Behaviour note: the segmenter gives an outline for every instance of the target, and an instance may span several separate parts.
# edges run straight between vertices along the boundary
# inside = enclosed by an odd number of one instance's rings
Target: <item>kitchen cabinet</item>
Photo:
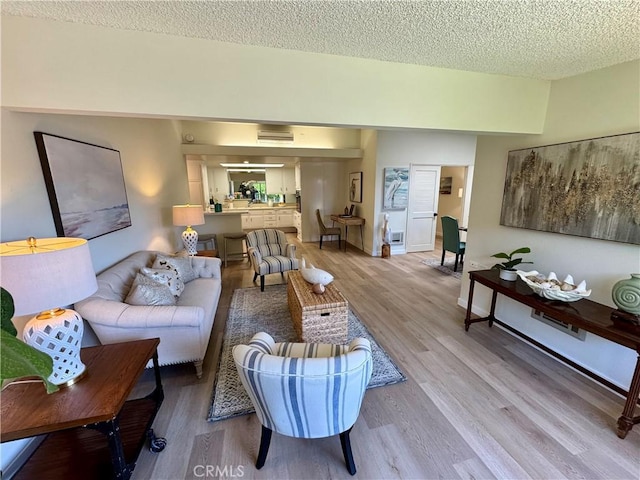
[[[285,210],[277,210],[277,227],[294,227],[293,209],[287,209]]]
[[[296,189],[295,172],[295,168],[267,168],[265,173],[266,191],[267,194],[294,194]]]
[[[242,230],[246,230],[266,228],[290,227],[294,226],[294,211],[291,207],[286,209],[261,209],[251,210],[248,212],[241,215]]]
[[[230,190],[228,174],[226,168],[217,167],[215,168],[209,168],[209,172],[211,172],[211,176],[212,182],[210,182],[210,188],[211,192],[216,200],[221,203],[227,195],[229,195]]]
[[[203,172],[204,165],[202,161],[190,160],[186,160],[189,195],[189,203],[193,205],[205,205],[204,193]]]

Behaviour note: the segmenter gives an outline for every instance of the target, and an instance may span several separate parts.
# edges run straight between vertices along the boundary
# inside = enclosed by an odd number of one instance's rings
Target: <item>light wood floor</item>
[[[439,257],[441,251],[393,256],[386,259],[366,256],[351,245],[347,254],[337,250],[335,242],[327,243],[319,251],[317,243],[298,244],[298,255],[335,275],[335,285],[344,293],[352,308],[408,377],[405,383],[367,390],[360,416],[351,434],[358,478],[475,479],[640,479],[640,424],[623,441],[615,435],[615,425],[624,405],[621,398],[496,327],[476,323],[467,333],[463,329],[464,310],[456,305],[461,281],[420,263],[424,258]],[[338,438],[310,440],[288,438],[274,434],[266,464],[260,472],[254,468],[261,428],[254,414],[210,424],[206,420],[224,326],[233,289],[252,286],[253,273],[246,262],[232,262],[223,272],[223,289],[201,381],[196,379],[192,365],[163,367],[162,371],[166,397],[153,428],[168,439],[168,446],[160,455],[142,451],[133,479],[243,478],[294,479],[348,478]],[[148,370],[138,390],[147,390],[152,378]],[[267,277],[267,285],[281,282],[280,274]]]

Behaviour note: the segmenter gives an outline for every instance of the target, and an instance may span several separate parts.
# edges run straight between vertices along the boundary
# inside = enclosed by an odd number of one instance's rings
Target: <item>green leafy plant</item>
[[[519,254],[524,254],[532,252],[529,247],[522,247],[515,250],[508,254],[503,252],[499,252],[490,256],[496,258],[505,259],[506,261],[496,264],[491,268],[495,269],[506,270],[515,270],[514,266],[521,264],[531,264],[534,262],[525,261],[521,258],[513,258],[514,255]]]
[[[55,385],[47,380],[53,370],[53,361],[50,356],[16,338],[17,331],[11,320],[15,311],[13,298],[8,291],[0,287],[0,381],[4,387],[5,383],[23,377],[40,377],[45,385],[47,393],[52,393],[60,389]]]

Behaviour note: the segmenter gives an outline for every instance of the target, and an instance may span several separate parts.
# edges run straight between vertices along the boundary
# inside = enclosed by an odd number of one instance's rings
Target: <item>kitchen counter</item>
[[[239,208],[223,208],[222,212],[218,212],[204,211],[205,215],[217,216],[226,215],[238,215],[245,214],[251,211],[268,210],[277,210],[296,209],[296,204],[287,204],[283,206],[279,206],[275,205],[270,207],[266,204],[253,205],[255,206]]]

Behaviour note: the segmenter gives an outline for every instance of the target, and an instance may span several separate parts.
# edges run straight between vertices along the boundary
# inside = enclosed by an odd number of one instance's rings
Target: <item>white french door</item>
[[[409,200],[407,226],[406,252],[430,251],[434,250],[437,220],[437,212],[441,166],[411,165],[409,185]]]

